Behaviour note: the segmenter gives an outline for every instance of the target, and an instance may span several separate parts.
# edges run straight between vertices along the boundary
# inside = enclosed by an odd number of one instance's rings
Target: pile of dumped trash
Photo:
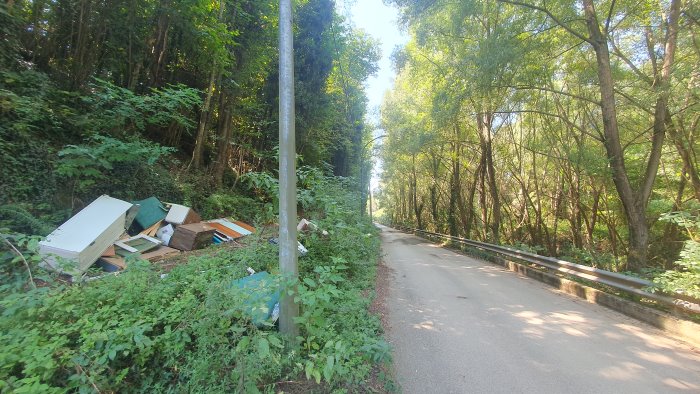
[[[125,269],[129,261],[136,259],[148,260],[152,262],[175,256],[183,252],[204,248],[212,244],[232,242],[255,232],[255,228],[246,223],[229,218],[220,218],[203,221],[198,213],[188,207],[177,204],[162,203],[155,196],[140,201],[128,202],[104,195],[94,201],[52,232],[40,243],[39,252],[43,258],[42,266],[69,277],[73,281],[83,277],[90,267],[98,267],[107,272],[115,272]]]

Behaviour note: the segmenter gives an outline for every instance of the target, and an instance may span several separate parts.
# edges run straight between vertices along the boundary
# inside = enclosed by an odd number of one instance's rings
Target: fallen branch
[[[30,282],[35,290],[37,287],[32,274],[31,270],[27,261],[21,252],[8,240],[4,234],[0,235],[0,236],[4,241],[22,260],[25,266],[28,273]]]

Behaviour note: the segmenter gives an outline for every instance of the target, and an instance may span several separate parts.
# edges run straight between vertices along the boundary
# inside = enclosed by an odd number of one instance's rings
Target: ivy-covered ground
[[[273,392],[281,388],[310,387],[319,392],[346,392],[381,391],[392,386],[387,379],[377,377],[377,367],[389,359],[389,347],[382,338],[379,318],[368,311],[374,292],[373,288],[379,251],[378,233],[368,219],[358,214],[353,193],[345,180],[321,175],[319,171],[301,172],[300,202],[306,214],[330,234],[310,233],[299,237],[310,253],[299,260],[300,275],[296,297],[301,306],[300,333],[295,345],[279,334],[275,326],[256,327],[250,320],[243,305],[248,294],[230,285],[232,281],[247,275],[246,267],[278,273],[277,246],[267,242],[265,234],[249,237],[245,248],[213,247],[188,259],[187,264],[179,264],[163,278],[157,265],[144,262],[132,264],[121,274],[78,285],[66,285],[53,280],[35,266],[38,258],[32,254],[37,238],[18,236],[6,238],[20,247],[39,286],[32,287],[24,260],[2,248],[0,298],[0,392],[207,392]],[[273,212],[272,203],[261,210]]]

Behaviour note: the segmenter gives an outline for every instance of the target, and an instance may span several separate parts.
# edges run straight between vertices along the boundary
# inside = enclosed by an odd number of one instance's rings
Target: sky
[[[350,19],[354,26],[363,30],[381,42],[381,59],[379,63],[379,70],[376,76],[370,77],[366,84],[366,92],[369,100],[368,111],[372,117],[378,116],[378,109],[381,104],[384,93],[392,87],[394,76],[390,57],[395,47],[404,45],[408,40],[407,34],[399,29],[398,22],[398,13],[396,9],[383,4],[382,0],[347,0],[338,2],[340,12]]]
[[[382,0],[343,0],[337,2],[341,14],[345,15],[356,28],[362,29],[381,42],[381,58],[378,65],[380,69],[375,76],[369,78],[366,84],[366,92],[368,99],[368,113],[371,121],[377,125],[379,121],[379,111],[385,92],[392,88],[395,75],[391,65],[391,55],[395,47],[402,46],[408,42],[408,34],[399,28],[397,10],[383,4]],[[378,179],[377,172],[380,171],[381,163],[375,163],[375,169],[372,174],[371,187],[374,191],[378,186]],[[374,135],[378,136],[385,133],[381,130],[377,130]]]

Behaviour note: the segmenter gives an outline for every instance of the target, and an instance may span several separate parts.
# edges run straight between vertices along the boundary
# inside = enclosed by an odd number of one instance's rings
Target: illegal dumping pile
[[[40,243],[39,252],[43,258],[42,266],[68,276],[74,281],[84,275],[88,269],[94,265],[108,272],[122,271],[132,259],[140,259],[154,262],[177,255],[183,252],[204,248],[212,244],[232,242],[255,232],[255,228],[243,222],[222,218],[205,221],[191,208],[177,204],[163,204],[155,196],[131,203],[103,195],[90,204],[52,232]]]

